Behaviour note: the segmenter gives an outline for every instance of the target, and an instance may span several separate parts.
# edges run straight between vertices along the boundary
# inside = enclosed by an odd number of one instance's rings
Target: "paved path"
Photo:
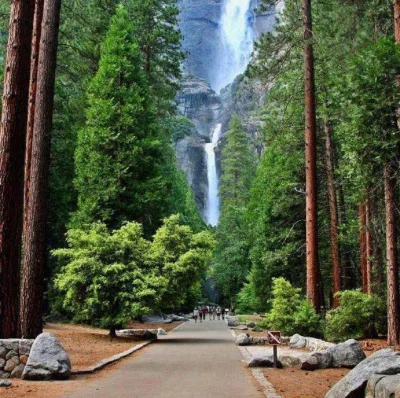
[[[261,388],[241,362],[242,358],[240,352],[233,342],[230,331],[224,321],[206,321],[201,324],[191,321],[174,331],[132,358],[124,361],[117,369],[108,372],[103,376],[88,384],[80,391],[68,396],[74,398],[109,397],[113,398],[138,397],[262,397]]]

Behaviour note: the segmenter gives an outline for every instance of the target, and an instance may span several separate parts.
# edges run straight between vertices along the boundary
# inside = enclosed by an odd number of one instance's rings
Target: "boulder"
[[[9,387],[13,384],[12,383],[10,380],[6,379],[0,379],[0,388],[4,387],[3,388]]]
[[[172,314],[171,314],[167,316],[167,318],[172,320],[174,322],[185,322],[190,321],[190,319],[185,317]]]
[[[5,359],[8,360],[13,357],[18,356],[17,352],[16,352],[12,350],[8,352]]]
[[[293,368],[301,368],[302,363],[307,360],[309,356],[308,354],[304,354],[304,356],[286,355],[281,355],[280,354],[279,359],[284,367]]]
[[[6,361],[5,359],[1,358],[0,359],[0,369],[3,369],[5,365]]]
[[[0,344],[0,358],[5,359],[8,351],[7,350],[7,349]]]
[[[245,325],[249,328],[253,328],[257,325],[253,322],[250,322]]]
[[[318,368],[318,360],[316,357],[310,356],[304,361],[302,361],[301,366],[301,370],[312,371],[317,370]]]
[[[29,356],[30,351],[33,344],[34,340],[29,340],[25,339],[19,341],[18,351],[19,355],[22,355]]]
[[[239,321],[235,319],[231,318],[230,318],[228,319],[227,320],[228,326],[231,327],[235,327],[239,326]]]
[[[10,373],[2,371],[0,371],[0,379],[8,379],[10,377]]]
[[[393,351],[392,349],[383,349],[376,352],[361,362],[341,380],[333,386],[333,388],[326,394],[326,398],[353,398],[364,397],[366,386],[369,379],[375,374],[394,375],[400,373],[400,352]]]
[[[353,368],[366,358],[366,356],[362,349],[360,343],[353,339],[350,339],[343,343],[338,344],[328,350],[332,357],[332,367],[340,367]]]
[[[265,356],[263,357],[255,357],[248,363],[248,367],[267,367],[269,368],[274,367],[274,361],[273,356]],[[278,360],[278,368],[282,368],[283,367],[281,362],[282,361]]]
[[[392,398],[400,396],[400,375],[389,375],[391,376],[383,375],[373,375],[369,380],[366,389],[365,398]]]
[[[7,372],[11,373],[14,369],[15,368],[20,364],[20,361],[18,356],[14,356],[12,357],[6,361],[6,363],[4,367],[4,371]]]
[[[327,369],[332,367],[333,359],[332,354],[328,351],[330,350],[325,350],[323,351],[318,351],[311,353],[311,357],[316,359],[317,363],[317,369]]]
[[[24,370],[25,366],[24,364],[19,364],[18,366],[14,368],[14,369],[11,373],[11,378],[21,378]]]
[[[131,338],[141,340],[148,340],[157,339],[157,335],[158,331],[157,329],[128,329],[124,330],[120,330],[116,332],[116,333],[118,337]]]
[[[28,360],[28,356],[24,355],[21,355],[20,357],[20,361],[22,364],[26,364]]]
[[[42,333],[37,337],[32,346],[28,361],[21,377],[26,380],[41,380],[62,379],[66,379],[69,377],[71,370],[71,364],[70,359],[60,343],[54,335],[50,333]]]
[[[12,350],[16,352],[20,351],[19,350],[19,344],[20,340],[18,339],[4,339],[0,340],[0,346],[2,346],[8,351]]]
[[[155,315],[143,315],[141,321],[142,319],[142,323],[161,323],[165,320],[163,316]]]
[[[235,341],[236,345],[241,346],[247,346],[251,344],[251,340],[249,335],[244,333],[237,336],[236,335]]]
[[[289,342],[289,346],[292,348],[306,348],[311,351],[322,351],[335,347],[335,344],[327,342],[326,341],[310,337],[305,337],[298,334],[294,334],[291,338]]]
[[[163,321],[163,324],[169,324],[173,323],[173,320],[171,319],[167,319]]]
[[[157,332],[157,335],[160,336],[167,335],[167,333],[164,329],[160,328],[159,328]]]
[[[247,331],[248,329],[248,327],[244,325],[241,325],[231,328],[235,330]]]

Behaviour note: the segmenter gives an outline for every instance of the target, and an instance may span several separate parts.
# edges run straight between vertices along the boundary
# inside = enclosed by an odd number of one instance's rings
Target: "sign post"
[[[269,345],[273,345],[274,368],[278,368],[278,345],[281,345],[281,332],[279,331],[268,331],[268,339]]]

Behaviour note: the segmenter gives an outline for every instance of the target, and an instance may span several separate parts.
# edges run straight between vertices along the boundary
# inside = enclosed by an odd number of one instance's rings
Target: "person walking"
[[[213,307],[213,320],[217,319],[216,318],[216,307]]]
[[[221,318],[221,308],[222,307],[218,306],[216,311],[217,313],[217,319],[220,320]]]
[[[196,307],[193,312],[193,317],[195,321],[196,324],[197,322],[197,320],[199,316],[199,311],[197,307]]]
[[[225,320],[225,307],[222,307],[221,311],[222,319],[223,320]]]
[[[206,317],[207,310],[206,306],[203,306],[202,311],[202,317],[204,321]]]
[[[212,307],[210,306],[208,310],[209,315],[209,319],[211,322],[212,318]]]

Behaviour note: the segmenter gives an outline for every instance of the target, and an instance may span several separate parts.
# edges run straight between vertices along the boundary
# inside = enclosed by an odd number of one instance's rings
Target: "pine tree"
[[[234,115],[232,119],[222,152],[222,171],[220,191],[221,205],[221,216],[217,231],[217,242],[213,262],[213,274],[216,284],[221,290],[224,296],[233,304],[235,296],[243,286],[249,270],[249,249],[247,238],[246,220],[245,216],[250,194],[250,190],[255,168],[254,156],[249,146],[248,139],[238,116]]]
[[[128,13],[123,6],[119,6],[104,43],[98,71],[91,83],[88,92],[88,104],[86,125],[79,133],[76,155],[76,187],[79,193],[78,208],[74,222],[79,225],[96,221],[105,222],[110,228],[116,228],[126,221],[139,221],[143,224],[146,233],[152,232],[161,218],[166,192],[165,182],[162,177],[162,169],[165,159],[162,147],[164,140],[156,127],[155,112],[152,98],[149,93],[143,66],[143,60]]]
[[[32,143],[32,156],[29,177],[29,205],[26,209],[26,224],[24,232],[24,248],[23,271],[20,320],[22,338],[35,338],[42,332],[43,324],[42,316],[43,308],[43,279],[46,254],[46,234],[50,156],[51,133],[53,116],[55,77],[57,60],[58,39],[61,5],[61,0],[45,0],[40,44],[37,77],[37,87],[35,103]]]

